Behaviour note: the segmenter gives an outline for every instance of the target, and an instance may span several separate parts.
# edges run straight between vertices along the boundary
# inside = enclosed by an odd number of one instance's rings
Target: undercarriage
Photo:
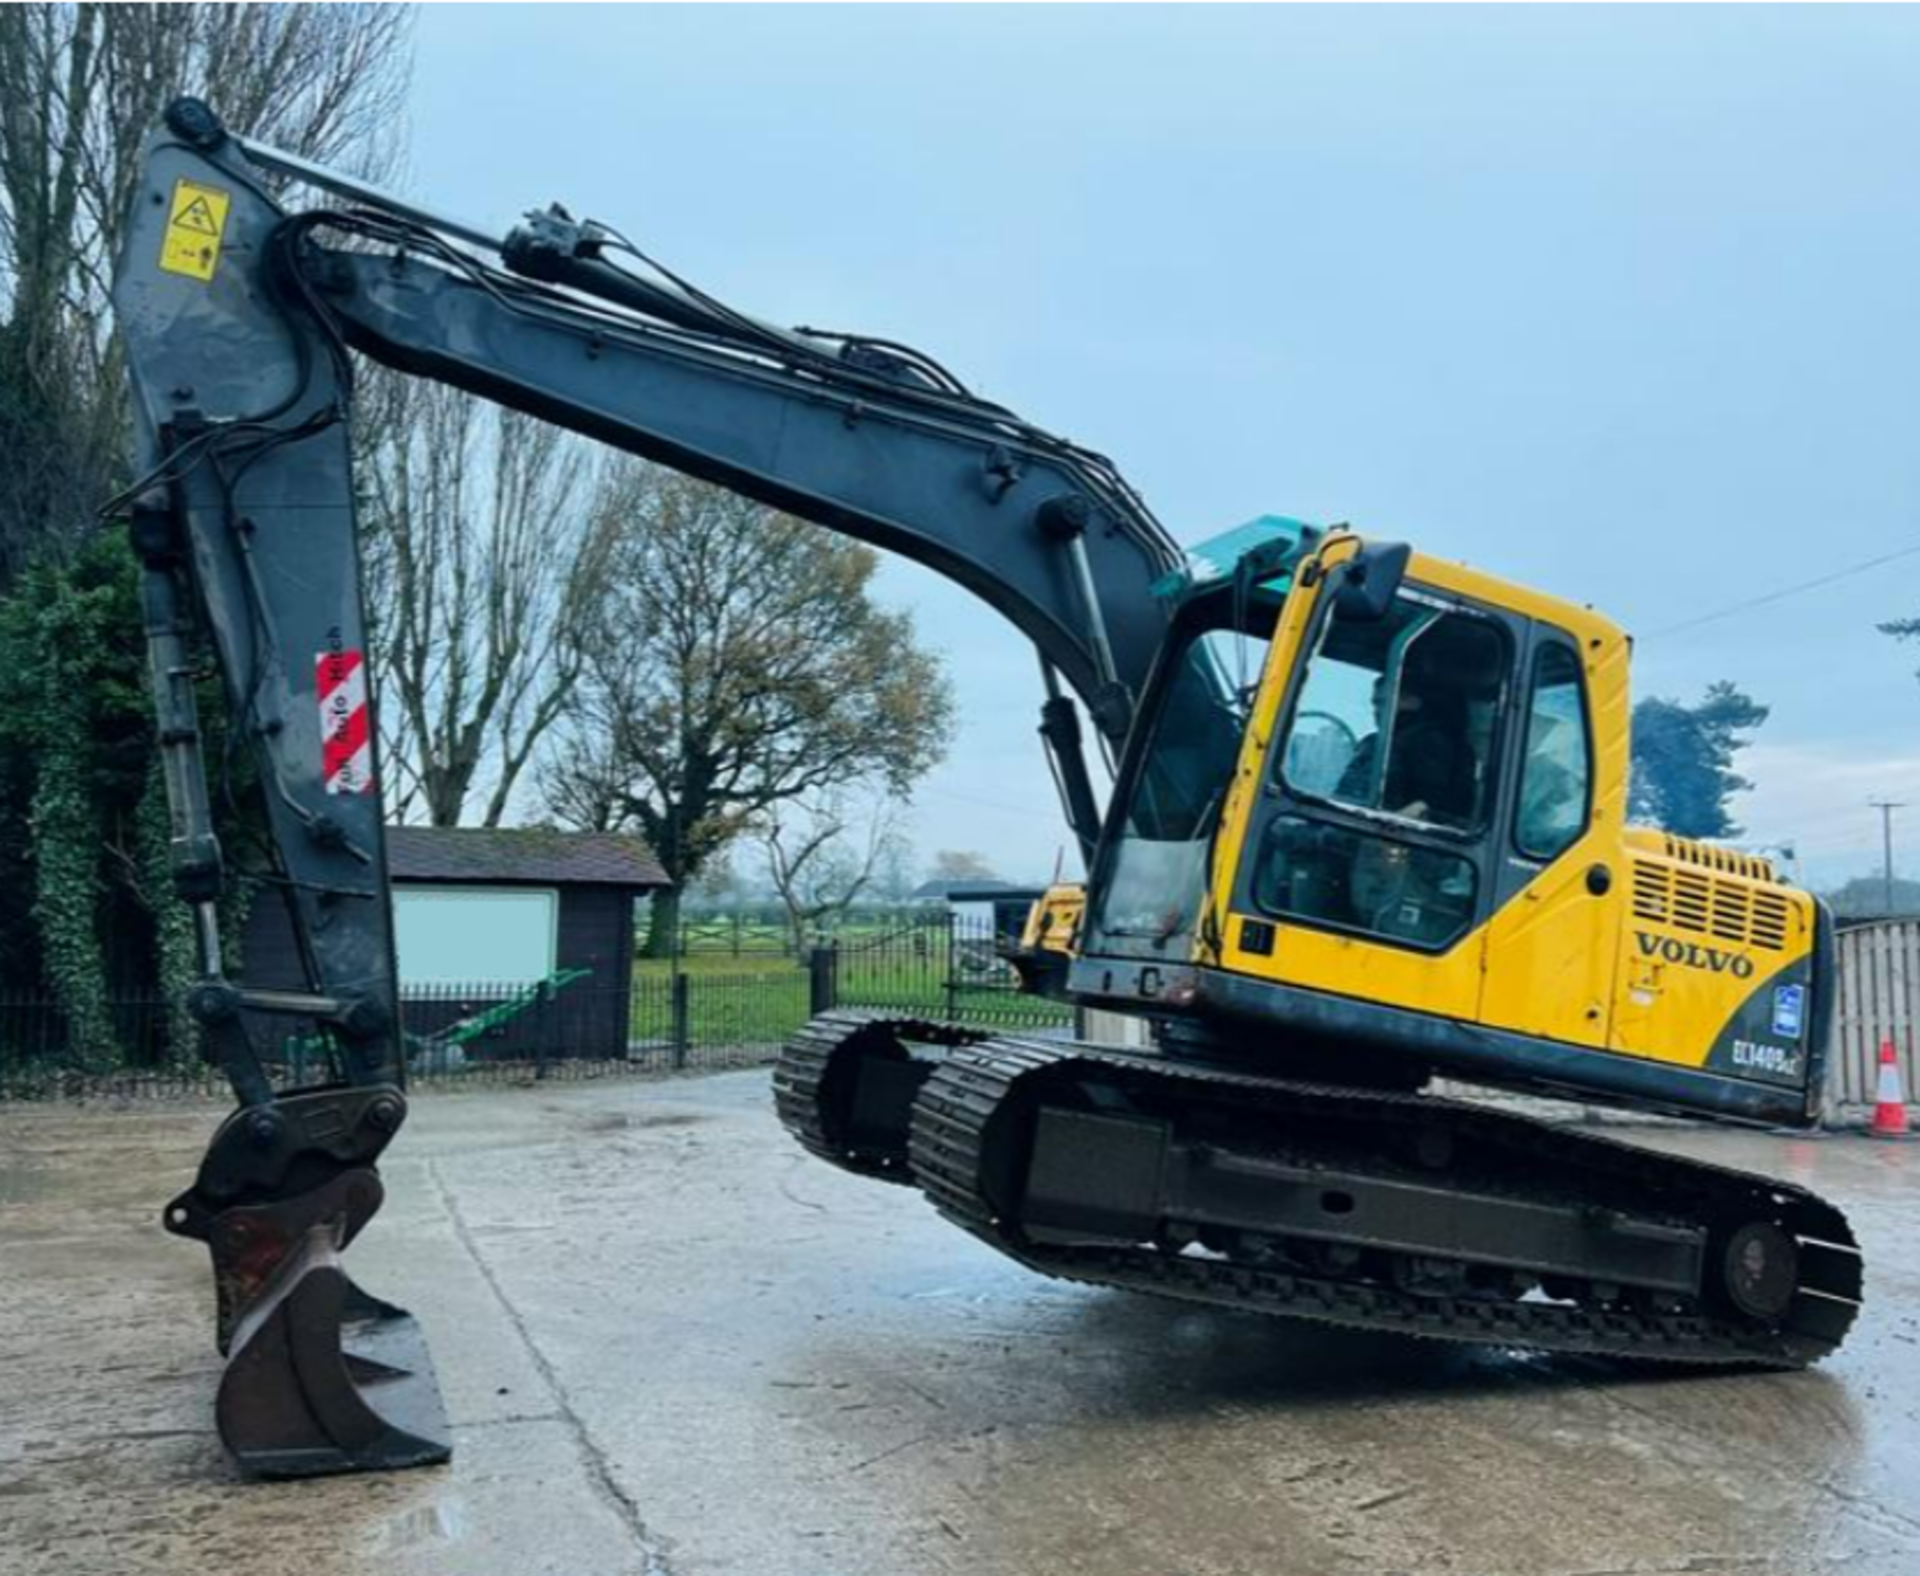
[[[775,1076],[781,1118],[805,1147],[845,1169],[917,1187],[953,1223],[1040,1274],[1354,1328],[1518,1348],[1690,1364],[1792,1368],[1818,1361],[1844,1339],[1861,1299],[1861,1263],[1849,1225],[1831,1205],[1793,1186],[1476,1104],[1400,1092],[1288,1081],[1232,1066],[1071,1042],[1001,1036],[867,1013],[838,1012],[816,1019],[790,1043]]]

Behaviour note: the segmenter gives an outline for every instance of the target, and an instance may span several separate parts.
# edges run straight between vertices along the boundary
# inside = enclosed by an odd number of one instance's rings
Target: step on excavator
[[[1727,1368],[1807,1365],[1842,1341],[1862,1295],[1859,1252],[1840,1212],[1803,1189],[1426,1091],[1431,1079],[1730,1124],[1815,1124],[1835,998],[1830,918],[1761,859],[1627,825],[1629,639],[1600,614],[1368,534],[1272,516],[1183,550],[1111,462],[977,395],[933,357],[886,339],[772,326],[714,299],[606,225],[547,208],[501,237],[230,132],[204,102],[176,100],[147,143],[114,299],[134,392],[136,484],[111,504],[139,556],[178,892],[197,916],[201,976],[188,1005],[238,1102],[164,1225],[209,1246],[217,1289],[220,1433],[245,1472],[288,1477],[447,1460],[446,1416],[415,1320],[356,1286],[340,1259],[382,1200],[377,1161],[406,1118],[405,1071],[354,518],[351,353],[488,398],[931,566],[972,592],[1035,646],[1039,734],[1088,877],[1039,901],[1013,961],[1030,988],[1151,1024],[1146,1051],[857,1012],[829,1012],[793,1037],[774,1075],[780,1120],[828,1164],[917,1190],[955,1226],[1043,1274],[1206,1304],[1439,1339]],[[309,978],[305,991],[260,988],[224,968],[214,907],[226,876],[194,693],[208,652],[258,779],[273,868]],[[299,1088],[266,1048],[300,1034],[328,1046],[328,1081]],[[1113,782],[1103,806],[1089,752]]]

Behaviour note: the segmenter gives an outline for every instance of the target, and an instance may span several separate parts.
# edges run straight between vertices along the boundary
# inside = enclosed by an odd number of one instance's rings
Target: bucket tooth
[[[340,1232],[337,1222],[314,1225],[255,1302],[237,1320],[215,1407],[221,1440],[246,1474],[263,1477],[288,1478],[443,1464],[452,1455],[448,1424],[424,1335],[410,1313],[368,1294],[351,1280],[339,1262]]]

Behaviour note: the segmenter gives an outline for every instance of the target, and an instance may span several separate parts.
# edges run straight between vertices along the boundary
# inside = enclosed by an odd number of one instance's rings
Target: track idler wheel
[[[787,1042],[773,1074],[777,1112],[785,1128],[809,1151],[844,1171],[910,1186],[908,1138],[913,1101],[942,1053],[984,1039],[982,1032],[863,1010],[842,1010],[816,1016]]]
[[[1780,1226],[1769,1221],[1751,1221],[1727,1235],[1720,1253],[1720,1273],[1726,1298],[1742,1315],[1770,1326],[1778,1324],[1790,1310],[1799,1284],[1799,1255],[1797,1243]]]

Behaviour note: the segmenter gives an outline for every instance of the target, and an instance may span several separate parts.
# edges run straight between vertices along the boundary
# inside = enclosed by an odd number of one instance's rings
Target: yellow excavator
[[[339,1256],[380,1203],[377,1159],[406,1116],[405,1073],[354,520],[351,352],[491,398],[930,565],[977,595],[1036,647],[1041,736],[1088,878],[1039,902],[1014,960],[1030,987],[1152,1023],[1151,1051],[856,1012],[826,1013],[792,1039],[773,1078],[780,1119],[806,1147],[839,1167],[917,1188],[954,1224],[1042,1273],[1236,1308],[1451,1340],[1712,1366],[1797,1367],[1839,1344],[1860,1302],[1860,1258],[1841,1214],[1802,1189],[1423,1091],[1433,1077],[1715,1121],[1804,1127],[1816,1122],[1834,998],[1830,920],[1762,861],[1626,825],[1629,640],[1600,615],[1370,535],[1273,517],[1183,549],[1110,461],[978,396],[932,356],[882,338],[770,326],[674,275],[613,228],[551,207],[499,236],[229,132],[205,103],[180,99],[148,142],[114,297],[134,391],[136,484],[114,504],[139,556],[179,893],[199,918],[202,978],[187,1003],[239,1102],[164,1223],[211,1250],[226,1365],[215,1413],[244,1469],[288,1477],[444,1461],[451,1445],[423,1340],[408,1314],[359,1290]],[[225,968],[214,910],[227,869],[211,816],[193,679],[210,653],[256,770],[281,893],[308,972],[306,991],[260,989]],[[296,1029],[330,1047],[332,1077],[298,1088],[263,1050]],[[1087,761],[1088,733],[1115,767],[1103,806]]]

